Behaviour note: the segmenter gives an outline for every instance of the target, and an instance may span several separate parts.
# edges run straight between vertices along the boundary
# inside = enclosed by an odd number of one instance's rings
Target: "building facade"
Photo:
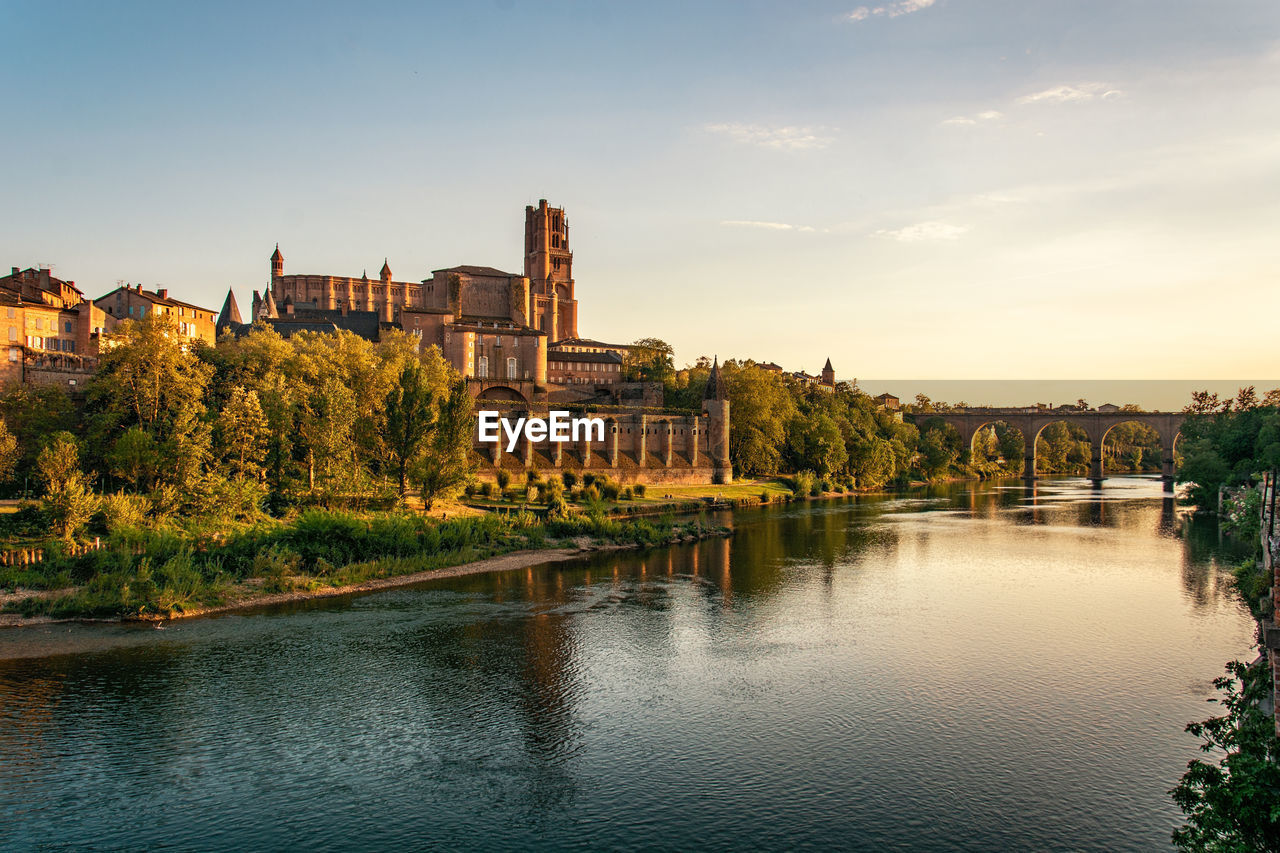
[[[194,305],[171,297],[166,287],[152,291],[145,290],[139,284],[122,286],[103,295],[96,302],[105,311],[107,331],[113,332],[121,322],[128,320],[139,320],[152,315],[167,316],[172,320],[182,336],[189,339],[199,339],[211,344],[215,343],[217,315],[214,310]]]
[[[64,281],[53,276],[50,270],[29,268],[25,270],[13,267],[9,275],[0,278],[0,338],[5,348],[5,356],[0,362],[0,382],[49,382],[71,386],[80,385],[96,371],[99,339],[106,326],[105,314],[75,286],[75,281]]]

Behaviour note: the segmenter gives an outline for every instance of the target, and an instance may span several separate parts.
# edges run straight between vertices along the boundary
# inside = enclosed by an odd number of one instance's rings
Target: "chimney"
[[[168,292],[167,288],[161,288],[157,290],[157,295],[162,299],[168,299]]]
[[[19,268],[15,266],[11,268],[11,273],[13,276],[17,276],[19,272]]]

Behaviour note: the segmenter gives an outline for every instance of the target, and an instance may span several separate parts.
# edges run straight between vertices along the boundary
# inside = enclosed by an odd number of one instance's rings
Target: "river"
[[[0,848],[349,849],[428,848],[541,849],[1164,850],[1180,816],[1166,793],[1198,750],[1183,725],[1211,714],[1212,681],[1232,658],[1251,658],[1254,627],[1225,570],[1241,555],[1209,526],[1185,520],[1150,478],[1112,478],[1100,493],[1081,480],[951,485],[897,496],[867,496],[738,512],[733,538],[643,552],[602,553],[578,563],[446,580],[371,594],[171,623],[166,627],[67,624],[0,630]]]

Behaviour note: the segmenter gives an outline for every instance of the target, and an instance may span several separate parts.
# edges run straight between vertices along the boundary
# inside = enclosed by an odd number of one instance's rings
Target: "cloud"
[[[901,242],[915,242],[949,240],[956,240],[970,229],[965,226],[959,226],[937,221],[925,221],[894,230],[887,230],[883,229],[875,231],[873,236],[885,237]]]
[[[987,110],[976,114],[975,116],[958,116],[941,121],[941,125],[946,126],[971,126],[979,124],[981,122],[993,121],[1003,117],[1003,113],[995,110]]]
[[[768,221],[744,220],[723,220],[719,223],[723,226],[755,228],[759,229],[811,233],[819,230],[812,226]]]
[[[824,129],[798,126],[774,126],[738,123],[718,123],[705,125],[705,130],[712,133],[724,135],[736,142],[777,150],[811,150],[824,148],[834,141],[834,137],[822,134]]]
[[[1106,100],[1114,100],[1123,96],[1123,92],[1102,83],[1093,82],[1074,85],[1062,85],[1017,98],[1017,103],[1021,105],[1042,104],[1083,103],[1097,99]]]
[[[843,16],[846,21],[855,22],[863,21],[873,16],[894,18],[926,9],[934,5],[935,0],[898,0],[885,5],[873,7],[861,6]]]

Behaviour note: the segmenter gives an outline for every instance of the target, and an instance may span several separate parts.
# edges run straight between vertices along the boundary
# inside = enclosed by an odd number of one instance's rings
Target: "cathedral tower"
[[[563,208],[549,208],[547,200],[541,199],[537,207],[527,206],[526,211],[524,275],[529,279],[534,304],[532,322],[538,329],[547,332],[552,342],[577,336],[577,309],[572,272],[572,253],[569,248],[567,220]]]

